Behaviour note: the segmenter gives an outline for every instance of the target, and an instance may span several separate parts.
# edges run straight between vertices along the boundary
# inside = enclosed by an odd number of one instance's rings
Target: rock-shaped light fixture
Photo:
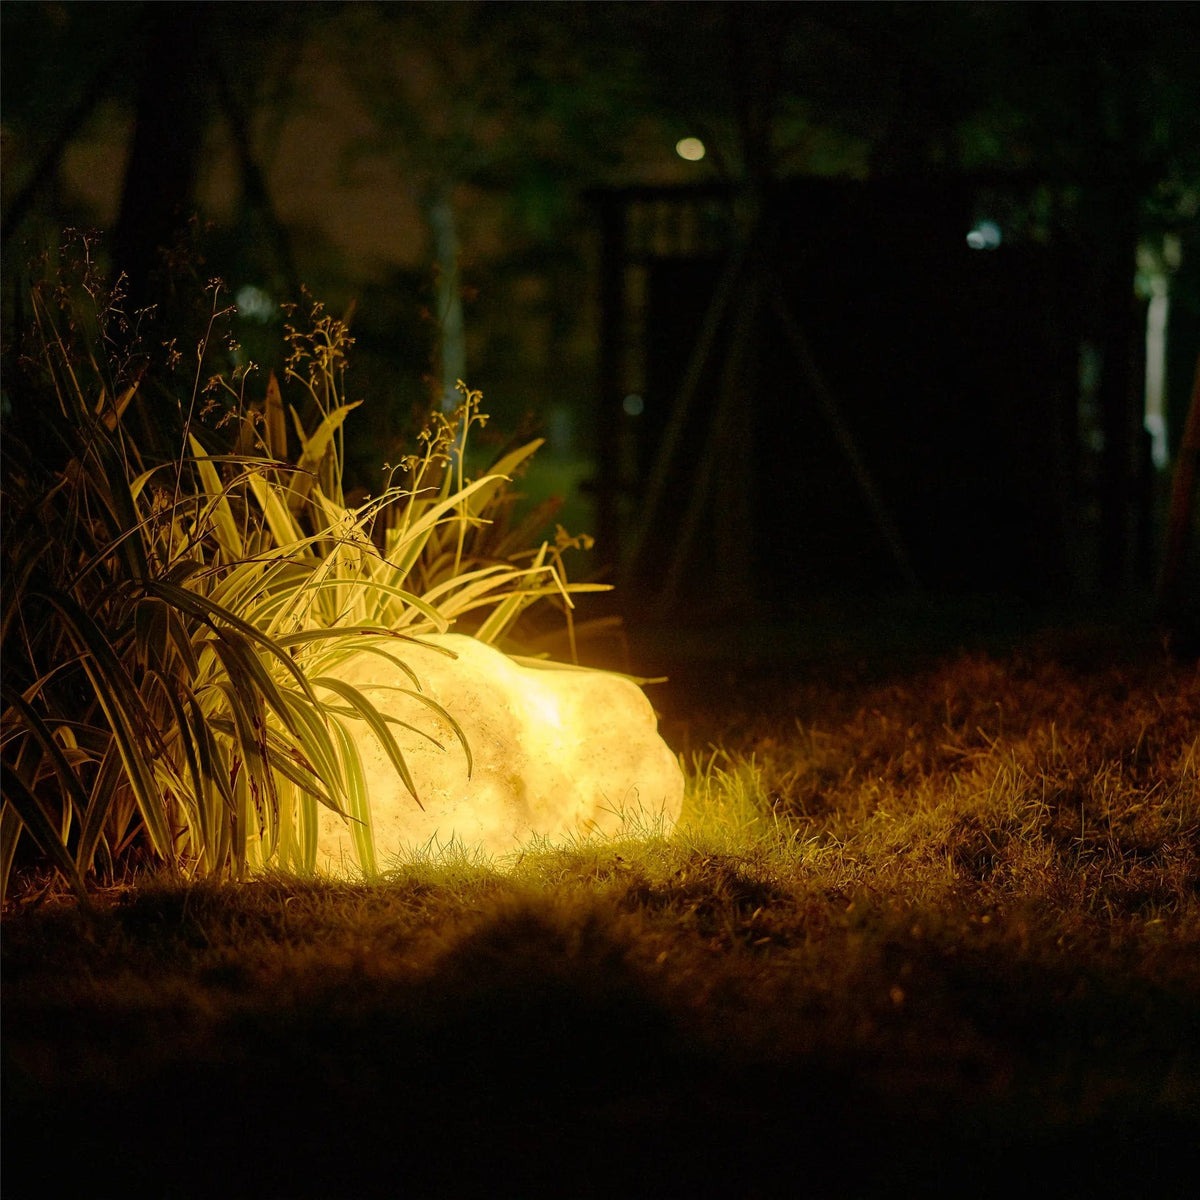
[[[379,654],[364,650],[344,660],[333,674],[358,689],[394,722],[390,725],[415,784],[419,806],[374,735],[362,724],[358,740],[370,806],[370,820],[378,866],[387,867],[398,856],[456,843],[500,857],[533,842],[651,830],[669,832],[680,815],[685,784],[679,762],[658,733],[655,714],[643,691],[628,678],[607,672],[548,663],[519,662],[468,635],[429,635],[395,652],[419,681],[421,693],[454,716],[471,750],[472,767],[453,727],[431,707],[408,693],[416,690],[411,676]],[[320,809],[317,870],[338,876],[358,873],[350,824],[332,811]]]

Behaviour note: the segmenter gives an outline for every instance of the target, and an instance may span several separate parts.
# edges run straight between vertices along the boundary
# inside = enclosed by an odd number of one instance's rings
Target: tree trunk
[[[466,376],[465,326],[458,263],[459,253],[456,220],[448,194],[440,189],[426,207],[426,213],[433,236],[436,268],[435,292],[440,333],[441,383],[441,403],[446,410],[452,409],[457,403],[456,383]]]
[[[1103,361],[1100,389],[1100,406],[1104,434],[1100,486],[1100,586],[1105,596],[1119,596],[1129,589],[1134,561],[1134,522],[1142,400],[1140,382],[1134,372],[1136,305],[1133,286],[1136,267],[1136,201],[1132,195],[1114,190],[1108,199],[1109,223],[1098,252],[1102,258],[1100,303]]]
[[[144,5],[146,29],[142,69],[137,98],[134,133],[114,239],[115,268],[127,273],[129,304],[133,308],[167,299],[172,289],[170,253],[179,243],[193,214],[195,188],[206,121],[207,74],[204,61],[204,27],[215,18],[205,5],[190,3]]]

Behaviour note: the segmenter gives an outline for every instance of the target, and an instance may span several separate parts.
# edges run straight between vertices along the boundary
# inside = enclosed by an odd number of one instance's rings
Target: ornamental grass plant
[[[153,328],[153,313],[126,313],[121,288],[109,289],[95,265],[92,239],[68,240],[60,263],[30,290],[30,330],[5,373],[6,420],[0,542],[3,584],[3,790],[0,811],[0,889],[6,890],[15,863],[44,861],[85,897],[90,882],[112,883],[140,865],[191,878],[241,878],[268,867],[303,874],[314,869],[318,805],[351,821],[359,867],[369,877],[376,866],[357,740],[365,729],[378,739],[410,792],[415,789],[390,721],[370,699],[331,673],[341,659],[364,650],[403,664],[406,643],[449,626],[503,645],[534,603],[557,602],[570,622],[571,594],[593,585],[567,584],[562,553],[579,542],[563,533],[528,550],[533,522],[513,524],[511,478],[539,447],[536,440],[505,454],[477,479],[466,474],[469,435],[485,422],[480,393],[460,386],[461,404],[453,414],[437,410],[378,495],[352,504],[342,490],[342,431],[355,406],[344,393],[349,329],[317,305],[290,314],[283,384],[298,400],[286,406],[276,377],[260,380],[252,363],[239,365],[222,329],[231,313],[218,280],[209,283],[206,328],[191,360]],[[424,698],[410,671],[410,690],[459,733],[458,753],[472,754],[451,715]]]

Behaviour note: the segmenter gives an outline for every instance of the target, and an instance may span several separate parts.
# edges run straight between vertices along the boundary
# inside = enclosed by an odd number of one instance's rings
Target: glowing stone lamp
[[[679,762],[657,732],[655,714],[641,688],[621,675],[548,663],[528,666],[469,636],[445,633],[421,638],[430,646],[405,646],[401,657],[419,680],[422,694],[443,707],[459,724],[471,750],[472,769],[453,727],[426,704],[407,693],[415,690],[411,677],[379,655],[363,651],[341,663],[336,676],[362,691],[394,723],[390,725],[415,783],[419,807],[375,737],[364,729],[359,740],[378,864],[385,868],[393,856],[456,843],[500,857],[532,842],[644,831],[670,832],[681,811],[684,782]],[[319,817],[318,869],[338,876],[357,872],[350,824],[324,808]]]

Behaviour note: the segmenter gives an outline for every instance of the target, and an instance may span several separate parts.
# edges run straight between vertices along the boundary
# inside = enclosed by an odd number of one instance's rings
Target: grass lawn
[[[90,914],[57,888],[16,888],[3,920],[3,1195],[203,1197],[669,1197],[1014,1195],[1192,1196],[1200,1173],[1200,674],[1104,626],[974,645],[946,626],[938,638],[866,635],[771,632],[656,635],[634,646],[637,667],[672,674],[654,693],[668,742],[684,756],[691,777],[684,825],[670,839],[545,850],[502,874],[479,864],[411,865],[377,886],[267,880],[229,888],[151,881],[101,894]]]

